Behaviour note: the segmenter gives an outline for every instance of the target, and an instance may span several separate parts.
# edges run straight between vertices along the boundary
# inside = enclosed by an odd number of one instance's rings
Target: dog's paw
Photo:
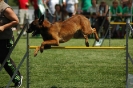
[[[99,42],[99,38],[96,38],[96,41]]]
[[[34,57],[36,57],[38,55],[34,53]]]
[[[41,54],[42,53],[43,53],[44,48],[42,46],[40,49]]]
[[[98,43],[99,41],[99,37],[97,36],[95,36],[95,39]]]
[[[87,41],[86,46],[89,47],[89,43]]]
[[[34,53],[34,57],[36,57],[38,52],[39,51],[35,51]]]

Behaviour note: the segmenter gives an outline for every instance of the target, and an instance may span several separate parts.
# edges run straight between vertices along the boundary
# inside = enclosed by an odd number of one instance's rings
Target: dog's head
[[[44,15],[42,15],[39,19],[35,19],[29,26],[28,31],[27,29],[27,33],[32,33],[32,36],[34,36],[38,34],[40,34],[40,30],[42,27],[42,26],[44,19]]]

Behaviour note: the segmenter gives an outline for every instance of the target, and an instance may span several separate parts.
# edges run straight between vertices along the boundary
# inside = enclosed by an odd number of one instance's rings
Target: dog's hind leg
[[[83,35],[85,39],[85,44],[88,48],[89,46],[88,37],[88,33],[89,34],[87,29],[84,25],[81,29]]]
[[[95,28],[93,28],[92,33],[94,33],[96,41],[99,41],[99,38],[97,32]]]
[[[40,50],[40,46],[36,47],[36,48],[34,52],[34,57],[37,56],[38,51]]]
[[[85,39],[85,44],[88,48],[89,47],[88,36],[88,35],[83,34],[83,35]]]

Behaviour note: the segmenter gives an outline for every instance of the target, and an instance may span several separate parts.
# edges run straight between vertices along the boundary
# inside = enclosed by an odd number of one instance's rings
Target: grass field
[[[30,50],[30,88],[50,88],[55,86],[58,88],[125,88],[125,50],[87,50],[81,49],[77,50],[68,49],[70,50],[52,49],[51,50],[47,50],[42,53],[42,54],[39,52],[37,57],[33,57],[34,50]],[[12,54],[11,56],[17,65],[18,65],[26,50],[26,38],[22,37],[19,42]],[[85,46],[84,43],[84,39],[73,39],[69,41],[59,46]],[[7,75],[4,69],[0,72],[0,88],[4,86],[8,83],[9,79],[8,73]],[[24,77],[23,84],[21,88],[26,88],[26,60],[21,67],[20,69],[21,73]],[[112,39],[111,42],[111,46],[124,46],[125,44],[125,39]],[[30,38],[30,45],[38,45],[42,42],[42,38]],[[129,51],[132,57],[133,57],[133,39],[129,39]],[[133,65],[129,62],[129,73],[133,73],[132,68],[133,70]],[[109,42],[108,38],[104,42],[103,46],[108,46]],[[94,41],[94,39],[89,39],[90,45],[92,45]],[[14,83],[10,84],[13,85],[13,84]]]

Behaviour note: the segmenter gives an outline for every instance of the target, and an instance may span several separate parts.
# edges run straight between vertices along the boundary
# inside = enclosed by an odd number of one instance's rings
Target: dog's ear
[[[39,25],[42,25],[44,20],[44,15],[42,15],[39,19]]]
[[[51,24],[48,20],[44,20],[43,22],[43,26],[45,27],[49,27],[48,28],[52,25]]]

